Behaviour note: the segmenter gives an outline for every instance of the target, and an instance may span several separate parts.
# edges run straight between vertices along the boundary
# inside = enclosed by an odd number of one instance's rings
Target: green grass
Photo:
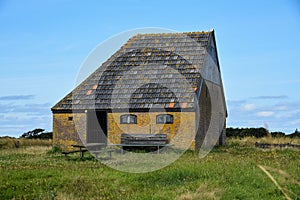
[[[47,146],[22,147],[18,149],[0,149],[0,199],[231,199],[285,199],[284,195],[257,165],[262,165],[270,173],[291,199],[300,199],[300,151],[289,149],[276,149],[266,150],[256,149],[251,145],[234,140],[228,140],[228,147],[216,147],[204,159],[199,159],[197,153],[188,151],[178,160],[165,168],[153,172],[138,174],[125,173],[112,169],[97,161],[91,156],[86,154],[83,160],[79,160],[79,154],[72,155],[67,158],[58,153],[51,153],[51,147]]]

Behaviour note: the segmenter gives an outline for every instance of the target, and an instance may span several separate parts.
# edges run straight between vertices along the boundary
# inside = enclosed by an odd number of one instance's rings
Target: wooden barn
[[[131,38],[116,52],[83,82],[61,100],[51,109],[53,114],[53,144],[64,148],[72,144],[81,143],[85,144],[99,142],[109,144],[120,144],[122,133],[135,134],[155,134],[162,133],[167,135],[167,142],[179,147],[197,149],[206,144],[225,144],[225,130],[227,113],[218,57],[214,30],[198,32],[176,33],[138,34]]]

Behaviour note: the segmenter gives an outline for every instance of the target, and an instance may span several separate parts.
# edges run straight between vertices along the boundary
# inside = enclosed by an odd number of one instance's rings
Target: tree
[[[288,136],[292,138],[295,137],[299,137],[300,139],[300,131],[299,133],[298,129],[296,129],[295,132],[289,135]]]
[[[281,132],[271,132],[272,137],[284,137],[285,135],[285,133]]]
[[[20,138],[37,139],[52,139],[53,135],[52,132],[43,132],[46,130],[39,128],[32,130],[22,134],[20,137]]]

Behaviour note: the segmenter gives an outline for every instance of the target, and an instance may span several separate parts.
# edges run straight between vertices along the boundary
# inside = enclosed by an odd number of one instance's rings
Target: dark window
[[[173,124],[173,115],[167,114],[159,114],[161,115],[157,115],[156,118],[156,123],[159,124]]]
[[[125,114],[127,115],[121,115],[120,119],[120,123],[123,124],[137,124],[137,116],[135,115],[129,114]]]
[[[73,117],[68,117],[68,120],[71,121],[73,120]]]

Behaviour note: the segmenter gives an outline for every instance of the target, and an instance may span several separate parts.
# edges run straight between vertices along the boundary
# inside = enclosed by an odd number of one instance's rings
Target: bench
[[[173,144],[167,144],[167,135],[165,134],[127,134],[123,133],[122,135],[121,133],[121,144],[115,144],[111,146],[120,146],[122,147],[121,151],[122,155],[124,151],[122,150],[127,149],[132,149],[132,148],[136,149],[141,147],[144,148],[149,148],[153,147],[157,149],[157,154],[161,153],[160,152],[160,148],[163,147],[167,146],[171,146]]]

